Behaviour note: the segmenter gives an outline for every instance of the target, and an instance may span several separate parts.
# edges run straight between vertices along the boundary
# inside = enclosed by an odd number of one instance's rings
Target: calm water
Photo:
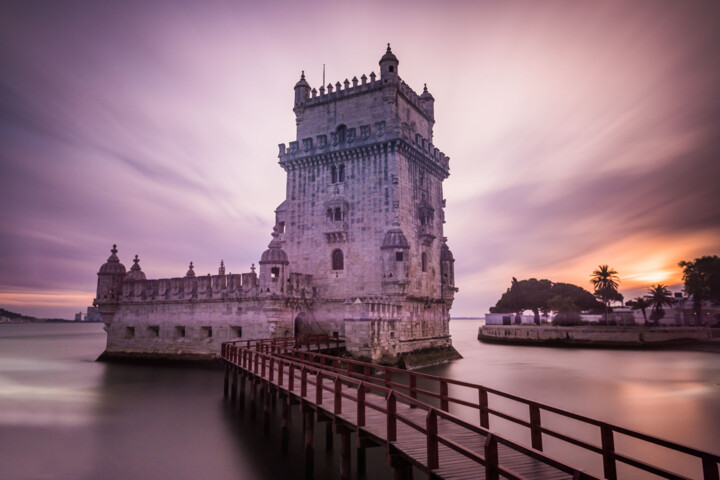
[[[289,445],[282,451],[277,420],[265,425],[261,412],[255,415],[247,408],[241,415],[227,408],[222,398],[222,373],[216,371],[99,364],[93,361],[103,351],[105,336],[101,325],[0,325],[0,479],[211,479],[300,478],[303,470],[301,416],[295,409]],[[451,321],[454,344],[465,359],[427,371],[478,383],[715,452],[720,452],[720,355],[700,352],[645,352],[598,350],[573,350],[485,345],[476,340],[478,321]],[[337,478],[337,455],[324,452],[324,428],[316,428],[316,478]],[[392,478],[392,473],[384,464],[383,449],[369,449],[367,479]],[[490,425],[523,441],[527,434],[493,419]],[[697,467],[664,455],[691,475],[698,476]],[[589,468],[596,468],[596,460],[577,454],[577,461]],[[546,440],[546,450],[555,456],[558,446]],[[563,428],[562,423],[542,417],[545,424]],[[456,414],[474,418],[471,412],[456,410]],[[513,405],[497,404],[512,413]],[[577,436],[593,434],[569,429]],[[647,451],[639,454],[658,456],[662,453]]]

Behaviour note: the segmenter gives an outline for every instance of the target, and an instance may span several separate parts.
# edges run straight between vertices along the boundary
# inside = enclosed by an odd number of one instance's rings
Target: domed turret
[[[117,246],[113,245],[110,256],[105,264],[100,267],[98,274],[98,281],[95,301],[93,303],[99,307],[99,313],[102,315],[105,322],[109,322],[111,317],[117,306],[119,295],[122,290],[122,285],[126,275],[126,270],[124,265],[120,263],[117,253]]]
[[[116,255],[118,251],[115,244],[111,250],[111,256],[107,260],[107,262],[100,267],[99,274],[125,274],[126,270],[125,266],[120,263],[119,259]]]
[[[425,83],[424,87],[423,92],[420,96],[421,101],[424,109],[426,113],[430,120],[434,122],[434,97],[429,92]],[[431,134],[430,136],[427,138],[431,138]]]
[[[272,235],[273,239],[269,244],[267,250],[261,255],[260,266],[259,283],[261,292],[276,294],[282,294],[285,290],[285,284],[289,276],[288,266],[289,262],[287,254],[282,248],[282,243],[279,239],[278,229],[274,226]]]
[[[311,87],[308,83],[305,78],[304,71],[302,71],[301,78],[296,84],[294,88],[295,92],[295,107],[304,107],[307,100],[310,96]]]
[[[186,278],[190,277],[189,278],[195,277],[194,266],[192,260],[189,265],[189,268],[185,276]]]
[[[127,280],[145,280],[146,278],[145,274],[141,270],[139,263],[139,259],[137,253],[133,261],[134,263],[126,277]]]
[[[381,68],[381,79],[387,82],[388,81],[398,78],[398,69],[399,61],[396,56],[392,53],[389,42],[388,44],[387,51],[380,60],[379,64]]]
[[[441,248],[440,260],[441,280],[444,289],[447,290],[446,294],[447,296],[448,292],[451,296],[453,292],[458,290],[454,288],[454,258],[444,238]]]
[[[410,247],[408,242],[401,229],[395,228],[388,231],[385,236],[382,244],[381,249],[409,249]]]

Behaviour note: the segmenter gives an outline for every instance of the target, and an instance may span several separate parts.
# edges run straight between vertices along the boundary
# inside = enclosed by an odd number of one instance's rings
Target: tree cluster
[[[540,312],[546,314],[550,311],[557,311],[561,319],[574,320],[575,318],[579,319],[579,312],[583,311],[600,312],[604,306],[591,293],[576,285],[560,282],[556,283],[546,279],[537,279],[533,278],[519,281],[513,276],[510,288],[503,294],[494,307],[489,308],[491,313],[513,313],[520,314],[526,310],[531,310],[534,314],[536,323],[540,323]]]

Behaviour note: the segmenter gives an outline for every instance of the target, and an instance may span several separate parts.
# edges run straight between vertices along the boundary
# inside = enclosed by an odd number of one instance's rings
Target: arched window
[[[342,250],[337,249],[332,252],[332,270],[344,270],[344,256]]]
[[[421,267],[423,272],[427,272],[427,253],[425,252],[423,252],[421,258]]]
[[[332,208],[328,208],[326,212],[326,217],[327,221],[333,221],[333,210]]]
[[[332,184],[337,183],[338,176],[337,172],[337,168],[334,164],[330,169],[331,173],[331,182]]]
[[[340,164],[338,170],[338,181],[341,182],[341,183],[345,181],[345,168],[344,164]]]

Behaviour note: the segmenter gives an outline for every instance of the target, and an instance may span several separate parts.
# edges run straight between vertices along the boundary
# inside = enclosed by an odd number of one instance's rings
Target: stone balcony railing
[[[424,245],[430,245],[436,237],[434,233],[433,225],[425,224],[427,225],[418,225],[418,235],[420,239]]]
[[[347,239],[348,226],[347,221],[326,221],[324,226],[323,231],[329,243],[345,242]]]

